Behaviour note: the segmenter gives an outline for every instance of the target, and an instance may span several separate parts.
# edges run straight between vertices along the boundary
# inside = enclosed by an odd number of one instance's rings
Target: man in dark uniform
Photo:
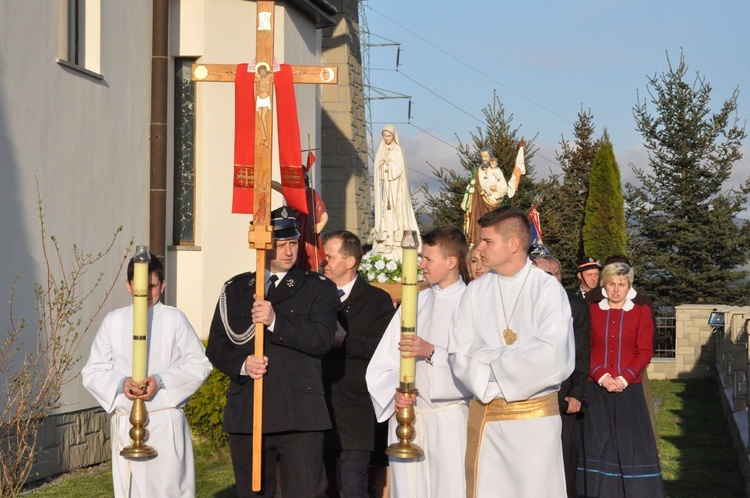
[[[266,253],[266,299],[255,299],[256,272],[240,274],[225,283],[212,321],[206,354],[214,366],[229,376],[230,382],[222,427],[229,435],[233,467],[239,496],[260,496],[273,497],[276,490],[276,462],[280,461],[280,486],[285,497],[325,497],[326,480],[323,464],[323,448],[324,432],[331,426],[324,396],[320,358],[330,349],[336,329],[336,316],[340,304],[334,283],[316,273],[297,269],[294,265],[297,257],[299,233],[290,209],[283,207],[271,212],[275,246]],[[263,434],[263,479],[261,492],[251,492],[251,480],[254,379],[264,377]],[[262,359],[253,356],[255,323],[264,323],[266,357]]]
[[[357,272],[363,255],[362,244],[356,235],[347,231],[328,232],[324,237],[324,274],[336,284],[341,295],[341,303],[338,314],[338,328],[333,348],[323,359],[324,380],[334,423],[326,445],[326,466],[330,488],[329,496],[338,497],[336,455],[340,462],[341,495],[347,498],[368,498],[368,471],[372,452],[374,448],[376,420],[365,379],[366,368],[379,342],[395,311],[391,298],[388,293],[367,283]]]
[[[576,484],[578,457],[578,442],[580,438],[580,419],[583,415],[582,408],[584,397],[584,386],[587,381],[590,368],[590,314],[588,302],[576,295],[575,291],[566,290],[570,305],[573,319],[575,348],[575,368],[573,372],[561,385],[558,395],[562,424],[562,443],[566,482],[566,489],[568,497],[573,498],[577,497]],[[550,255],[533,258],[532,263],[541,269],[553,275],[558,281],[562,282],[562,267],[559,260]]]

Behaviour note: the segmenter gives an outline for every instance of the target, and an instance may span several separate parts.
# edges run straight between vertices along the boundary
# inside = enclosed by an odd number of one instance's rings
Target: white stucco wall
[[[186,313],[199,335],[206,338],[222,283],[236,274],[255,269],[255,252],[248,249],[247,236],[250,215],[231,214],[234,134],[234,87],[232,83],[204,83],[197,83],[196,98],[196,245],[200,250],[170,250],[169,300]],[[172,32],[180,32],[177,40],[173,35],[170,49],[173,56],[200,56],[199,62],[230,64],[252,61],[255,57],[255,3],[230,0],[213,0],[209,2],[183,0],[179,5],[179,15],[172,14]],[[304,64],[320,64],[320,34],[309,20],[295,11],[288,11],[278,4],[275,9],[275,57],[279,63]],[[308,133],[313,147],[319,147],[318,131],[320,127],[319,90],[316,85],[297,85],[295,89],[303,148],[307,148]],[[279,181],[277,144],[274,143],[274,179]],[[274,123],[274,141],[279,137]]]
[[[101,0],[100,9],[99,79],[58,64],[58,1],[24,1],[0,2],[0,210],[0,293],[2,328],[7,328],[7,304],[14,275],[21,274],[16,294],[16,316],[27,318],[31,329],[37,324],[32,282],[46,280],[45,262],[41,251],[36,186],[38,180],[44,211],[47,236],[57,236],[67,266],[73,263],[72,247],[75,243],[81,250],[97,252],[106,248],[118,226],[124,227],[112,253],[99,267],[90,271],[87,280],[91,283],[104,270],[104,281],[111,281],[119,261],[130,238],[141,244],[147,243],[148,230],[150,57],[151,45],[151,2]],[[64,412],[94,406],[93,401],[76,379],[66,387]],[[119,281],[105,309],[127,304],[129,297]],[[81,340],[80,354],[84,363],[101,315],[89,335]],[[102,296],[98,291],[83,312],[84,323]]]

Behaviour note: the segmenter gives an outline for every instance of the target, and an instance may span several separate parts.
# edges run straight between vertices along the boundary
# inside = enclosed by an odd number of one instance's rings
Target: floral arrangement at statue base
[[[387,254],[369,252],[364,255],[359,268],[362,277],[372,285],[380,288],[388,292],[395,301],[400,301],[401,295],[401,282],[402,262],[395,257]],[[420,269],[417,277],[420,290],[428,286]]]

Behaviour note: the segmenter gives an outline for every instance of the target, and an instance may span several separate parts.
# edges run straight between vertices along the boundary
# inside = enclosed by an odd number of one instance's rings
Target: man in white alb
[[[415,459],[389,457],[391,480],[391,498],[453,498],[462,496],[465,488],[463,474],[469,393],[451,373],[448,363],[447,347],[451,316],[465,288],[464,281],[467,277],[466,258],[468,247],[463,231],[455,227],[440,227],[424,235],[421,264],[425,279],[432,287],[419,292],[417,311],[417,336],[410,340],[401,338],[401,310],[397,311],[385,332],[367,368],[366,381],[379,423],[389,419],[389,443],[396,442],[396,411],[414,403],[416,436],[413,441],[424,450],[424,457]],[[418,391],[417,398],[408,398],[395,390],[399,385],[399,371],[400,353],[407,357],[416,357],[415,387]]]
[[[467,497],[533,497],[562,498],[566,496],[561,443],[561,425],[557,396],[561,382],[573,372],[575,354],[571,312],[566,293],[554,277],[533,266],[527,257],[531,239],[529,224],[524,213],[515,207],[503,206],[480,217],[481,240],[477,247],[484,265],[490,272],[470,283],[454,315],[448,350],[453,373],[474,394],[469,413],[466,462]]]

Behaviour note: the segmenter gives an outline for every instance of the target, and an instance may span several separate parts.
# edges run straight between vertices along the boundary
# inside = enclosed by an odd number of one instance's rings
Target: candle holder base
[[[413,424],[415,419],[414,405],[410,405],[405,408],[397,410],[396,419],[399,424],[396,430],[396,435],[400,442],[391,444],[385,451],[388,456],[396,458],[409,459],[414,459],[424,457],[424,452],[421,447],[411,442],[416,434],[416,430]],[[409,397],[417,396],[417,389],[398,389],[398,391]]]
[[[120,455],[126,458],[135,459],[144,459],[154,457],[158,455],[157,451],[153,447],[143,444],[148,435],[148,430],[144,427],[148,419],[145,403],[141,398],[134,401],[129,420],[132,425],[129,435],[133,443],[120,451]]]

